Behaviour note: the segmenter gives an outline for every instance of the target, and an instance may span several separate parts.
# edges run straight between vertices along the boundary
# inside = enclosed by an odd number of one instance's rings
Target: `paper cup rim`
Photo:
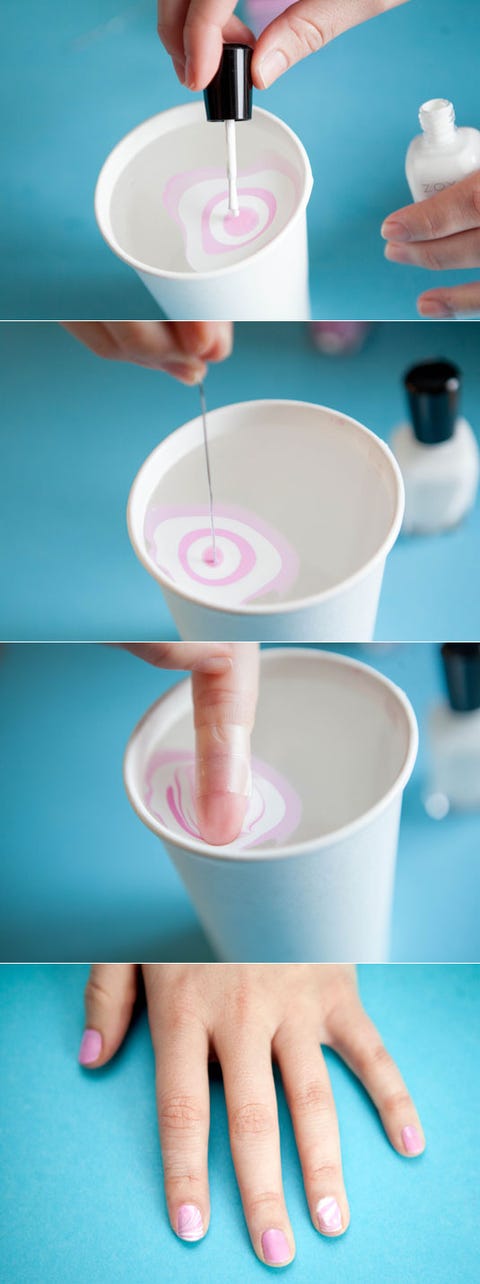
[[[217,413],[238,407],[256,408],[266,406],[308,407],[333,415],[375,441],[376,445],[390,468],[396,483],[396,500],[394,514],[388,531],[380,546],[365,563],[350,575],[328,588],[301,598],[289,599],[283,602],[266,604],[248,603],[242,606],[230,607],[226,605],[208,602],[199,593],[191,592],[176,584],[153,562],[146,549],[145,544],[137,539],[132,516],[138,490],[144,474],[150,466],[155,456],[161,452],[166,442],[170,442],[193,424],[199,416],[178,427],[153,449],[143,462],[134,479],[128,497],[126,515],[129,538],[136,555],[147,571],[164,589],[196,607],[200,607],[219,614],[242,618],[283,615],[318,607],[349,590],[369,574],[380,563],[384,563],[400,532],[404,514],[405,496],[403,480],[400,468],[389,446],[378,435],[354,418],[330,407],[316,403],[289,399],[261,399],[230,403],[209,411],[209,419],[213,419]]]
[[[234,842],[228,847],[219,847],[185,836],[185,841],[173,833],[149,812],[139,794],[131,768],[131,759],[135,743],[145,724],[154,714],[155,710],[168,700],[174,701],[178,698],[175,693],[189,684],[190,678],[175,684],[146,710],[129,737],[123,759],[123,779],[127,796],[135,812],[147,827],[165,843],[200,859],[231,863],[260,862],[293,858],[338,845],[374,822],[379,815],[388,808],[398,794],[402,793],[412,773],[417,756],[419,739],[418,724],[412,704],[403,690],[379,671],[364,662],[338,653],[304,647],[272,647],[261,653],[261,664],[268,663],[271,657],[299,655],[309,663],[328,663],[366,674],[395,697],[405,716],[409,734],[407,748],[403,763],[392,785],[380,799],[358,817],[324,835],[298,843],[283,844],[277,847],[265,847],[259,850],[234,851]]]
[[[156,278],[181,282],[186,281],[212,282],[245,269],[246,265],[257,261],[279,243],[305,211],[312,191],[313,178],[307,153],[296,133],[280,118],[260,107],[253,107],[253,116],[257,115],[275,122],[293,141],[303,162],[304,170],[302,191],[296,208],[290,220],[263,246],[235,264],[204,271],[187,270],[180,272],[152,266],[128,253],[120,244],[113,231],[107,193],[107,183],[112,195],[113,187],[110,183],[109,173],[126,142],[157,120],[165,121],[169,117],[191,114],[192,122],[204,110],[200,102],[179,105],[147,118],[125,134],[110,151],[99,172],[94,192],[94,211],[97,224],[103,238],[113,252],[136,271]]]

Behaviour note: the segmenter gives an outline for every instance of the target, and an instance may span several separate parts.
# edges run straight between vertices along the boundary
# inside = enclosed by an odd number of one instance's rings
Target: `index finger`
[[[232,643],[231,650],[231,667],[219,674],[194,671],[192,679],[196,741],[196,807],[199,826],[203,838],[214,845],[227,844],[238,836],[244,819],[251,787],[250,752],[250,738],[254,722],[258,692],[259,666],[259,651],[256,643]]]
[[[389,215],[381,227],[381,235],[386,239],[394,242],[411,241],[429,241],[479,227],[480,223],[480,169],[444,190],[425,200],[402,208]]]

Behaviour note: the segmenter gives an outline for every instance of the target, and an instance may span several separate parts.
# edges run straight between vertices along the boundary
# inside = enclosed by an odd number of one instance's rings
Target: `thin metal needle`
[[[207,409],[204,385],[202,381],[199,385],[199,389],[202,419],[204,444],[208,485],[209,495],[210,521],[211,529],[213,555],[211,561],[216,565],[216,543],[214,519],[213,496],[210,463],[207,428]]]
[[[237,185],[237,164],[236,143],[235,120],[225,120],[225,128],[227,155],[228,197],[229,211],[236,217],[239,213],[239,205]]]

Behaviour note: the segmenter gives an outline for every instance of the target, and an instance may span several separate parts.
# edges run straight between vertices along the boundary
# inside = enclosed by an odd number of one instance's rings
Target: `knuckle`
[[[167,1018],[170,1031],[175,1032],[181,1031],[186,1028],[191,1029],[193,1023],[199,1023],[199,997],[189,975],[185,975],[176,979],[172,984],[168,999],[168,1009]]]
[[[480,171],[475,176],[471,190],[471,200],[475,216],[480,216]]]
[[[318,1082],[314,1080],[304,1085],[293,1094],[292,1101],[292,1108],[296,1114],[300,1115],[311,1114],[330,1114],[333,1104],[331,1093]]]
[[[164,1131],[187,1132],[195,1132],[202,1128],[206,1120],[206,1113],[200,1101],[193,1096],[178,1094],[168,1094],[159,1097],[158,1114],[160,1128]]]
[[[253,1222],[258,1214],[263,1214],[266,1207],[271,1209],[276,1208],[278,1209],[282,1207],[282,1202],[281,1197],[278,1191],[267,1190],[250,1196],[247,1194],[245,1200],[245,1215],[248,1223]]]
[[[197,692],[195,703],[196,711],[195,726],[208,725],[215,726],[219,731],[232,724],[249,725],[253,724],[255,712],[255,698],[247,693],[233,693],[228,689],[215,682],[215,688],[211,690],[211,683],[203,684]]]
[[[327,24],[324,19],[321,23],[312,18],[303,17],[291,14],[289,25],[300,51],[310,53],[316,52],[335,36],[332,24]]]
[[[316,1163],[315,1161],[309,1162],[308,1157],[304,1165],[304,1178],[306,1182],[312,1185],[325,1182],[327,1187],[330,1181],[333,1189],[337,1189],[340,1178],[340,1165],[331,1161],[327,1161]]]
[[[256,991],[254,983],[249,977],[248,973],[244,973],[242,980],[235,986],[229,996],[229,1017],[234,1027],[243,1027],[251,1022],[250,1021],[254,1006],[254,1000]]]
[[[249,1102],[234,1110],[231,1116],[230,1127],[232,1137],[241,1138],[253,1135],[257,1136],[272,1134],[275,1128],[275,1118],[271,1108],[260,1102]]]
[[[399,1113],[406,1109],[411,1108],[410,1098],[405,1089],[399,1089],[386,1094],[383,1100],[383,1109],[385,1113],[392,1114]]]

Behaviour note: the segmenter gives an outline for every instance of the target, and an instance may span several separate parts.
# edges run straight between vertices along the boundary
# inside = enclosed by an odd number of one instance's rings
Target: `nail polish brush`
[[[225,126],[226,155],[229,211],[236,217],[239,213],[239,206],[237,184],[237,151],[236,122],[250,120],[252,115],[252,88],[251,69],[252,49],[247,44],[229,43],[223,45],[222,57],[217,72],[203,93],[207,120],[213,122],[224,122]]]

